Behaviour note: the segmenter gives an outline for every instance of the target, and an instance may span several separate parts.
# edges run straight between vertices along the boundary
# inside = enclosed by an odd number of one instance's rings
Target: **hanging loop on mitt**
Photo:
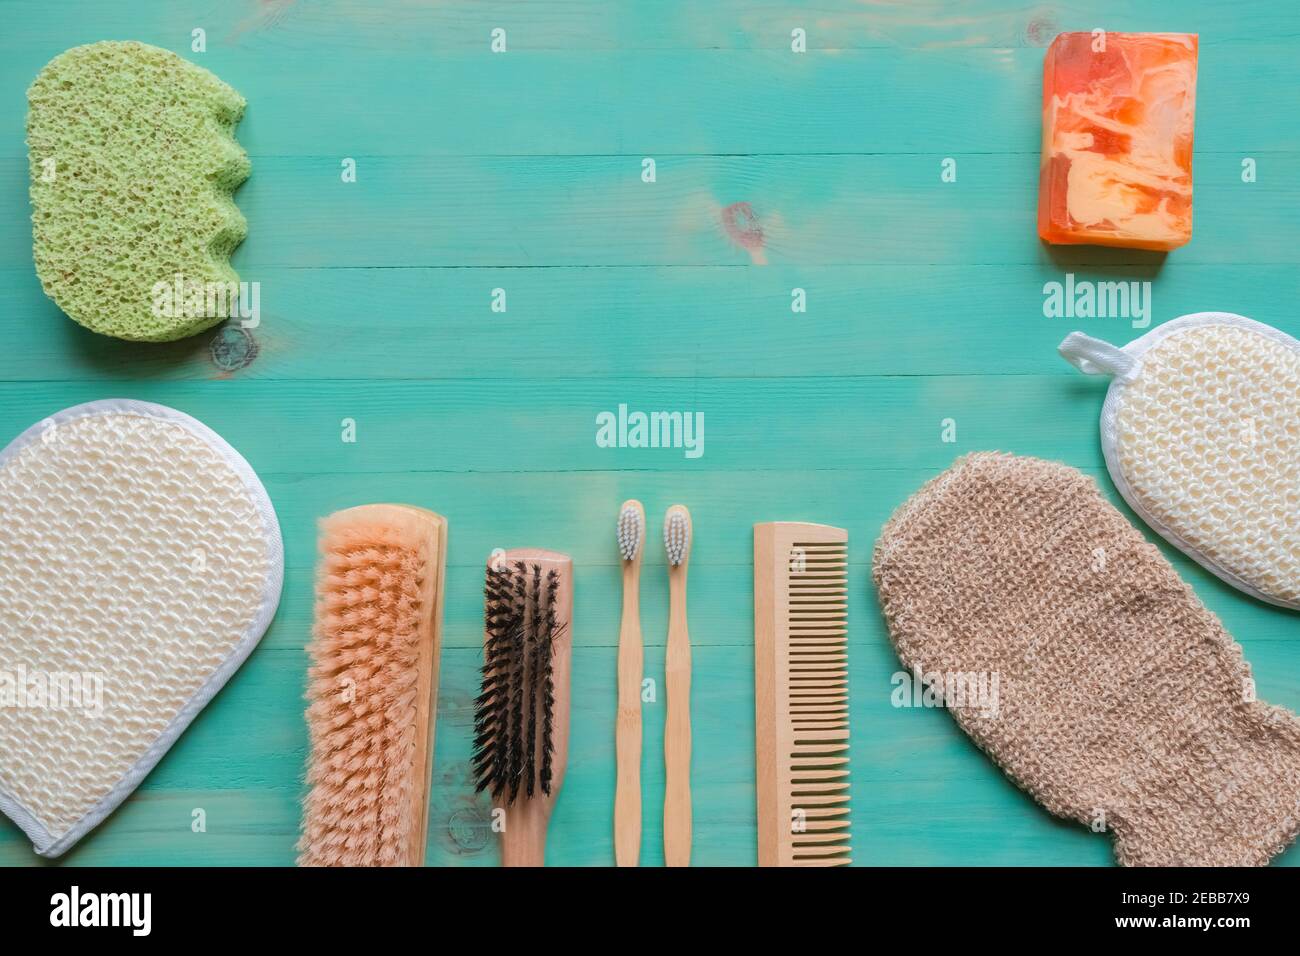
[[[1127,382],[1134,378],[1139,361],[1119,347],[1077,331],[1069,334],[1058,347],[1059,353],[1076,368],[1088,375],[1108,375]]]

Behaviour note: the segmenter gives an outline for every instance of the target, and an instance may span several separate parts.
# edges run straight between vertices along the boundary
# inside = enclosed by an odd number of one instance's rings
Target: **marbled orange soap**
[[[1040,172],[1039,235],[1049,243],[1075,244],[1080,243],[1168,250],[1189,242],[1192,228],[1192,158],[1198,40],[1195,34],[1142,34],[1108,33],[1103,36],[1085,32],[1058,34],[1047,53],[1044,70],[1042,163]]]

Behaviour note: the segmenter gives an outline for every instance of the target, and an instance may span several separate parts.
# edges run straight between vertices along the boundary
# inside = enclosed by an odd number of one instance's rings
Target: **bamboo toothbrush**
[[[755,680],[758,849],[760,866],[839,866],[850,864],[849,825],[849,732],[847,656],[847,531],[830,526],[795,522],[779,522],[754,525]]]
[[[614,813],[616,862],[618,866],[634,867],[638,865],[641,835],[641,794],[640,771],[642,744],[641,686],[643,671],[643,647],[639,610],[639,583],[645,534],[645,516],[642,504],[636,500],[627,500],[619,511],[617,533],[623,573],[623,606],[617,666],[618,706],[616,721],[616,744],[617,776]]]
[[[691,739],[690,710],[691,661],[686,602],[687,580],[692,533],[691,515],[684,505],[673,505],[665,514],[664,535],[670,586],[670,618],[665,667],[667,706],[665,737],[664,853],[666,866],[690,866],[692,819],[690,784]]]
[[[484,661],[481,693],[475,702],[475,751],[472,764],[479,791],[490,790],[495,811],[504,812],[501,840],[502,866],[543,866],[548,824],[565,772],[568,746],[573,585],[572,560],[565,554],[537,549],[516,549],[492,556],[486,571]]]
[[[404,505],[372,504],[339,511],[321,521],[314,640],[310,648],[307,719],[311,742],[299,865],[345,866],[422,866],[428,829],[429,791],[433,757],[447,535],[446,519],[430,511]]]

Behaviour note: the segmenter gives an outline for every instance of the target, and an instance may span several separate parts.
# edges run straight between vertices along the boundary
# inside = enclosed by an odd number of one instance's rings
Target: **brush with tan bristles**
[[[314,637],[310,651],[307,719],[311,744],[299,861],[300,866],[420,866],[424,862],[434,738],[446,546],[446,521],[436,513],[404,505],[372,504],[340,511],[321,520]]]

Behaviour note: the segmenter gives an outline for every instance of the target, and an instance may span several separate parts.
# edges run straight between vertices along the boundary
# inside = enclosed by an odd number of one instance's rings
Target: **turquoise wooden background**
[[[166,403],[199,417],[242,452],[264,479],[281,519],[288,557],[284,602],[263,644],[127,803],[64,859],[73,864],[288,864],[293,862],[307,733],[301,716],[317,516],[360,502],[407,501],[445,513],[452,531],[428,862],[488,866],[498,861],[483,802],[468,787],[469,723],[481,637],[481,565],[492,548],[536,544],[570,551],[577,564],[572,760],[550,835],[550,864],[612,865],[615,660],[620,594],[613,519],[624,497],[645,501],[655,545],[666,506],[684,501],[694,513],[690,619],[694,652],[694,863],[754,864],[751,524],[776,519],[824,520],[850,529],[853,841],[859,864],[1109,864],[1110,839],[1053,819],[1007,782],[941,711],[892,709],[890,677],[897,669],[868,579],[873,538],[895,506],[963,451],[997,449],[1060,459],[1105,479],[1096,434],[1104,383],[1079,377],[1054,352],[1073,327],[1123,343],[1137,334],[1126,321],[1044,319],[1042,284],[1065,276],[1152,280],[1155,323],[1198,309],[1233,310],[1299,334],[1300,8],[1289,2],[860,3],[855,0],[625,0],[259,2],[0,0],[0,442],[67,404],[117,395]],[[243,279],[262,283],[262,319],[251,364],[238,368],[238,333],[213,353],[213,332],[172,346],[135,345],[90,335],[44,298],[32,268],[24,138],[25,89],[44,63],[66,47],[102,39],[137,39],[172,49],[215,71],[250,101],[238,135],[255,164],[237,199],[251,230],[233,259]],[[1034,230],[1043,48],[1058,31],[1093,28],[1200,32],[1194,241],[1169,255],[1040,245]],[[1251,602],[1178,556],[1174,562],[1245,647],[1264,699],[1300,709],[1300,644],[1295,615]],[[618,407],[705,412],[705,455],[596,447],[594,416]],[[661,864],[662,703],[645,707],[643,865]],[[650,547],[643,585],[646,673],[661,680],[668,594],[661,547]],[[0,821],[0,864],[39,863],[17,827]],[[791,288],[807,289],[808,313],[791,313]],[[489,52],[492,28],[507,30],[507,54]],[[341,183],[341,158],[357,159],[358,182]],[[790,52],[793,28],[807,30],[808,53]],[[495,287],[507,289],[508,313],[489,311]],[[189,52],[193,28],[206,29],[207,53]],[[1241,182],[1242,158],[1257,160],[1258,182]],[[356,419],[357,443],[340,441],[341,419]],[[642,158],[657,160],[657,183],[641,182]],[[194,807],[207,810],[207,833],[190,832]],[[956,419],[958,442],[941,442],[942,419]],[[957,160],[957,182],[940,182],[945,157]]]

